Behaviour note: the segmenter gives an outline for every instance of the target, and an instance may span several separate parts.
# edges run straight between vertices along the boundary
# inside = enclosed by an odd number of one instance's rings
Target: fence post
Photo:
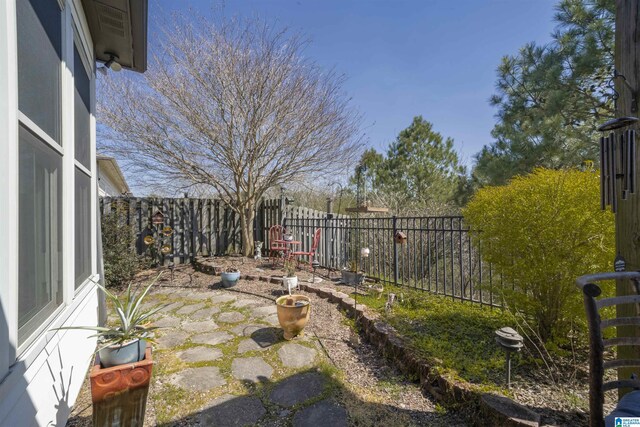
[[[392,236],[393,243],[394,261],[394,284],[398,286],[398,252],[397,243],[395,237],[397,230],[397,217],[394,215],[392,218],[392,229],[393,227]]]

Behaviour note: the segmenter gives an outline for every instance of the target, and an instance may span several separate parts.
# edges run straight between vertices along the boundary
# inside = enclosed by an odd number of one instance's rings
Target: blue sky
[[[555,0],[276,0],[156,0],[150,2],[152,20],[158,9],[167,12],[192,8],[206,14],[223,4],[226,15],[256,16],[306,34],[312,42],[305,53],[323,67],[334,68],[348,77],[345,89],[364,118],[363,125],[370,146],[383,152],[399,132],[410,124],[413,116],[420,115],[434,124],[434,128],[445,136],[452,136],[465,164],[472,165],[474,153],[492,141],[490,132],[494,125],[496,111],[487,101],[495,91],[496,69],[502,56],[516,53],[526,42],[549,43],[554,26],[553,20]]]

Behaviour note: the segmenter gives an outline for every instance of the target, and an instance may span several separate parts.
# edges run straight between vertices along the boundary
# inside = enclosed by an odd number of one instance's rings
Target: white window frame
[[[0,233],[3,237],[4,244],[0,246],[0,349],[0,403],[16,397],[12,392],[23,380],[28,371],[37,372],[46,361],[46,354],[53,352],[60,339],[67,331],[53,331],[51,329],[71,323],[78,315],[78,310],[95,291],[95,286],[88,286],[90,282],[98,283],[96,234],[97,218],[97,167],[95,162],[95,66],[93,44],[80,0],[56,0],[63,11],[62,22],[63,36],[61,88],[61,138],[59,144],[33,124],[29,118],[19,112],[18,100],[17,33],[16,0],[0,0],[0,100],[0,135],[5,142],[0,160],[0,168],[3,172],[3,182],[0,186],[0,198],[6,204],[0,211]],[[63,256],[63,302],[24,343],[18,346],[19,218],[19,133],[20,123],[35,133],[43,142],[63,157],[63,218],[64,236],[62,244]],[[90,167],[82,172],[90,172],[92,183],[91,224],[92,274],[82,286],[75,290],[74,259],[74,217],[73,193],[75,167],[73,129],[73,77],[67,63],[73,65],[74,28],[87,63],[91,84],[91,116],[90,121],[91,143],[90,155],[92,161]]]
[[[62,268],[63,283],[62,288],[63,298],[59,306],[23,342],[18,344],[17,352],[20,355],[35,342],[45,329],[64,309],[67,302],[66,277],[66,265],[69,261],[65,243],[68,225],[65,220],[69,196],[65,179],[65,160],[72,151],[68,149],[67,137],[68,127],[66,121],[66,105],[68,101],[67,89],[65,84],[67,71],[65,67],[68,56],[68,52],[66,40],[68,36],[67,23],[67,9],[58,1],[58,5],[61,9],[62,49],[62,59],[59,65],[61,73],[60,92],[60,117],[61,121],[60,144],[51,138],[36,124],[20,111],[17,104],[19,124],[29,131],[35,134],[40,140],[53,149],[61,156],[62,172],[62,237],[63,241],[62,252],[63,263]],[[16,295],[19,291],[19,281],[16,281]],[[19,145],[19,140],[15,142]]]
[[[73,289],[76,294],[90,283],[94,283],[97,272],[96,228],[97,224],[96,190],[97,186],[96,171],[97,166],[95,160],[96,156],[95,113],[95,81],[96,77],[95,66],[91,66],[95,61],[90,62],[89,58],[94,58],[92,45],[84,16],[78,12],[76,1],[71,0],[70,9],[72,25],[72,39],[70,49],[70,56],[68,60],[73,70],[75,66],[74,55],[74,49],[77,49],[90,82],[90,169],[75,159],[75,134],[70,139],[74,147],[73,166],[91,179],[90,210],[91,219],[90,224],[90,247],[94,249],[91,259],[91,269],[89,275],[79,287]],[[75,128],[73,120],[75,114],[74,104],[75,100],[73,91],[75,89],[72,78],[71,122],[70,130],[73,134]],[[72,214],[73,218],[73,232],[68,234],[72,234],[74,238],[71,243],[75,250],[75,209]],[[72,274],[74,285],[75,283],[75,264]],[[84,27],[86,34],[79,29]],[[75,184],[75,173],[72,180]],[[72,258],[75,262],[75,252]]]
[[[57,332],[51,332],[52,328],[62,326],[73,314],[75,309],[92,291],[99,278],[97,274],[96,218],[97,210],[97,167],[95,163],[95,66],[92,40],[80,0],[57,0],[62,12],[61,111],[61,135],[59,144],[43,131],[19,110],[18,101],[16,0],[0,1],[0,67],[7,63],[5,85],[0,82],[0,93],[7,102],[0,109],[1,114],[6,107],[6,113],[0,117],[0,129],[6,129],[5,134],[9,143],[0,159],[0,166],[5,173],[6,180],[0,188],[0,196],[9,201],[7,209],[0,210],[0,230],[7,238],[8,244],[0,246],[0,265],[6,273],[2,278],[8,282],[0,283],[0,308],[4,313],[9,346],[0,349],[0,398],[3,394],[4,376],[11,383],[10,367],[21,361],[19,370],[26,369],[53,340]],[[18,131],[20,125],[33,132],[42,141],[62,156],[62,215],[63,297],[62,304],[22,343],[18,346],[18,226],[18,154],[19,150]],[[81,286],[75,289],[75,248],[74,188],[76,168],[91,178],[91,273]],[[73,78],[74,56],[74,43],[78,50],[90,80],[90,169],[74,160],[74,83]],[[4,338],[2,330],[2,317],[0,317],[0,343]]]

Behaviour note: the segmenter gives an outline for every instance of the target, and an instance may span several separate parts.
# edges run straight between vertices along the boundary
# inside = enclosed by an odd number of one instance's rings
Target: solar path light
[[[507,388],[510,388],[511,362],[511,353],[520,351],[523,346],[523,337],[520,335],[513,329],[509,327],[504,327],[494,332],[496,342],[506,351],[506,360],[505,364],[506,372],[506,380]]]

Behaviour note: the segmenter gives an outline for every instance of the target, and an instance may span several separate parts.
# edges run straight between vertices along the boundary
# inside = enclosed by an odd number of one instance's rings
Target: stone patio
[[[351,333],[345,317],[336,307],[312,295],[311,320],[303,335],[291,341],[285,341],[277,319],[275,299],[283,291],[279,285],[260,281],[244,281],[231,289],[221,289],[215,277],[205,276],[199,286],[188,288],[172,283],[157,287],[147,297],[145,307],[165,306],[153,321],[160,328],[156,332],[153,356],[155,361],[144,426],[318,426],[377,425],[401,426],[410,425],[464,425],[458,417],[436,411],[433,404],[422,396],[418,387],[399,378],[371,348],[351,348]],[[85,382],[84,401],[77,402],[68,426],[91,426],[91,407],[88,386]]]
[[[338,403],[326,368],[328,363],[315,338],[304,336],[288,342],[283,339],[281,330],[273,325],[277,322],[275,303],[269,299],[256,296],[238,295],[232,290],[204,290],[187,293],[156,293],[149,295],[153,305],[168,304],[154,323],[162,327],[157,333],[154,355],[156,362],[153,389],[149,396],[149,403],[155,407],[156,424],[172,425],[180,423],[225,426],[237,426],[249,424],[280,425],[324,425],[339,426],[348,424],[347,411]]]

